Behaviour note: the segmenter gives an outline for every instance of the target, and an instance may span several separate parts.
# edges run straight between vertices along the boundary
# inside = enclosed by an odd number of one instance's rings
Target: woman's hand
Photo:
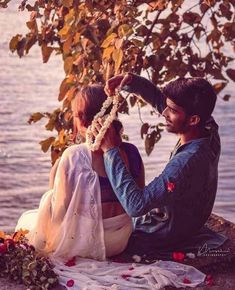
[[[115,76],[107,81],[104,89],[107,95],[111,96],[115,94],[115,91],[117,88],[121,90],[124,86],[130,84],[132,80],[133,77],[131,73],[126,73],[128,74],[120,74]]]

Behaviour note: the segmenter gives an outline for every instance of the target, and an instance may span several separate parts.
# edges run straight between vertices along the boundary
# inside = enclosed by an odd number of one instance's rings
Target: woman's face
[[[78,133],[83,137],[85,138],[87,129],[82,123],[79,116],[81,116],[84,111],[85,107],[85,100],[80,96],[75,97],[77,98],[75,102],[74,102],[72,106],[73,112],[74,124],[76,128]]]

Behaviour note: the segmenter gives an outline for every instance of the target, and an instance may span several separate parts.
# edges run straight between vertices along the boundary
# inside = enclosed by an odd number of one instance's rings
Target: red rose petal
[[[168,182],[167,184],[167,188],[168,192],[173,192],[173,191],[175,188],[175,184],[171,182]]]
[[[74,256],[72,259],[67,261],[65,264],[65,266],[71,267],[76,265],[76,260]]]
[[[129,276],[130,277],[132,276],[128,274],[122,274],[121,277],[126,280],[128,280]]]
[[[0,244],[0,254],[5,254],[3,253],[7,252],[7,245],[5,244]]]
[[[73,287],[74,283],[74,280],[70,279],[72,280],[68,280],[66,284],[67,287]]]
[[[135,267],[131,267],[127,270],[131,270],[130,271],[135,269],[133,268]]]
[[[178,261],[183,261],[185,258],[185,254],[181,252],[173,252],[172,256],[173,258],[173,260]]]
[[[183,280],[184,285],[185,284],[191,284],[191,281],[189,279],[185,278]]]

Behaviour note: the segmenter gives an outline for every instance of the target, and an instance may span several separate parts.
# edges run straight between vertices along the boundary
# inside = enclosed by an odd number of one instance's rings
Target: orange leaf
[[[235,81],[235,70],[233,69],[229,69],[227,70],[226,71],[226,72],[230,79],[233,79],[231,80]]]
[[[43,44],[41,50],[42,51],[43,63],[47,63],[47,61],[48,61],[53,50],[53,48],[51,47],[46,46],[48,45]]]
[[[123,53],[122,49],[118,49],[114,50],[114,51],[112,55],[113,59],[115,62],[115,73],[116,75],[121,65],[123,58]]]
[[[115,33],[111,33],[103,42],[101,45],[101,47],[106,48],[108,47],[117,36],[117,34]]]

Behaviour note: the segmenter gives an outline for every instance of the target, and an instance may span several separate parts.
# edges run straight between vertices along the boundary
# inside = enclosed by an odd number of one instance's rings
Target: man
[[[105,136],[102,145],[106,172],[114,190],[120,202],[129,215],[136,218],[134,239],[130,239],[130,247],[133,246],[133,251],[140,249],[142,244],[146,248],[174,247],[198,233],[207,220],[211,213],[216,195],[218,175],[218,164],[220,152],[220,139],[218,133],[218,127],[211,115],[216,102],[216,94],[208,81],[200,78],[181,78],[171,82],[161,91],[145,78],[132,74],[117,76],[107,82],[106,89],[111,95],[117,87],[139,95],[158,110],[165,117],[167,132],[178,134],[179,140],[163,172],[142,189],[137,186],[121,158],[115,137],[115,132],[111,127]]]

